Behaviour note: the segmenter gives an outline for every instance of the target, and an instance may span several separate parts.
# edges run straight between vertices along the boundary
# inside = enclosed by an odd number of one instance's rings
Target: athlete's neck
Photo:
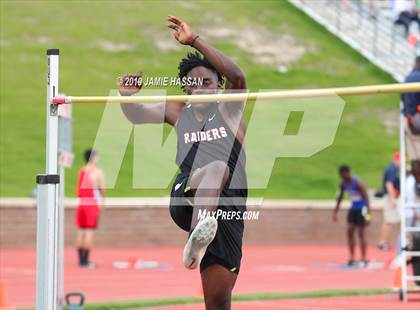
[[[207,118],[209,114],[213,109],[214,105],[212,103],[204,108],[194,108],[194,104],[193,107],[193,113],[198,122],[202,122]]]
[[[85,166],[85,168],[90,169],[96,168],[96,164],[94,163],[87,163]]]

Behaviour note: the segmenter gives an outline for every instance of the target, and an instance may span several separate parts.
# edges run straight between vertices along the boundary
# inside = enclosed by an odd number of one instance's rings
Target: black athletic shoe
[[[98,268],[96,267],[98,266],[94,263],[90,262],[90,263],[79,265],[81,268],[94,269]]]

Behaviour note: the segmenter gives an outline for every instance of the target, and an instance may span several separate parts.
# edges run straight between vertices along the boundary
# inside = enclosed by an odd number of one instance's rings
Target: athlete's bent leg
[[[215,161],[194,172],[190,181],[190,186],[194,193],[194,209],[191,224],[191,232],[195,227],[199,220],[198,216],[199,212],[211,212],[217,209],[219,198],[224,186],[228,179],[229,175],[229,170],[226,164],[221,161]]]
[[[229,170],[226,164],[221,161],[215,161],[194,172],[189,183],[194,195],[194,205],[190,228],[190,236],[184,248],[183,257],[183,262],[185,267],[191,269],[195,269],[199,264],[208,246],[213,240],[217,231],[217,219],[213,217],[208,217],[207,214],[211,213],[217,209],[219,202],[219,198],[224,186],[228,179],[229,175]],[[199,214],[206,213],[206,219],[200,219]]]
[[[231,300],[232,292],[237,278],[237,274],[231,272],[224,267],[218,264],[213,264],[205,269],[201,274],[206,310],[231,310]]]

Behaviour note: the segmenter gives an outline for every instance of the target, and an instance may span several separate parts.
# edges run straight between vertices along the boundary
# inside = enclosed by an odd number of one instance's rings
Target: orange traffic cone
[[[13,309],[9,306],[8,297],[7,299],[8,294],[7,285],[5,281],[4,280],[0,280],[0,310],[11,310]]]
[[[393,288],[396,289],[401,289],[402,287],[402,268],[400,265],[398,268],[397,266],[394,277],[394,281]]]

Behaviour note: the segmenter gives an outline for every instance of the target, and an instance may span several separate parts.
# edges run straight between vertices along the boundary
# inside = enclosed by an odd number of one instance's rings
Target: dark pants
[[[404,26],[405,31],[405,35],[408,36],[409,32],[409,27],[412,21],[413,22],[417,22],[419,26],[419,30],[420,28],[420,19],[417,13],[413,13],[405,11],[405,12],[400,13],[399,17],[398,18],[395,22],[395,24],[399,24],[403,26]]]

